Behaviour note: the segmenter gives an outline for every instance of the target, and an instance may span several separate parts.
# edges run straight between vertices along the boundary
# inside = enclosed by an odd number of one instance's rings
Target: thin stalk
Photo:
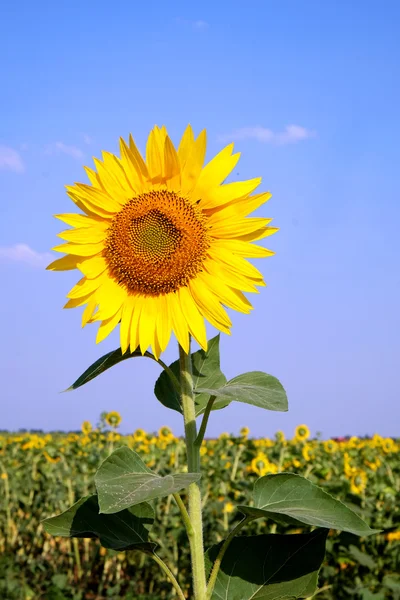
[[[204,413],[199,431],[195,441],[196,446],[200,447],[204,438],[209,418],[215,399],[216,401],[216,396],[211,396],[208,402]]]
[[[180,600],[186,600],[185,596],[178,582],[172,572],[166,564],[157,554],[148,552],[148,554],[160,567],[166,575],[170,581]]]
[[[211,600],[212,595],[217,578],[220,567],[224,556],[230,544],[233,539],[242,528],[254,518],[248,515],[238,523],[234,529],[230,533],[226,539],[221,547],[213,566],[209,579],[207,586],[207,591],[206,600]]]
[[[197,434],[195,408],[193,393],[193,380],[190,347],[187,355],[181,347],[179,347],[181,395],[181,402],[184,419],[186,448],[187,450],[188,473],[200,473],[200,447],[195,444]],[[196,482],[190,485],[188,490],[189,504],[189,515],[193,530],[193,535],[189,537],[189,541],[191,554],[194,594],[194,600],[206,600],[206,582],[203,537],[201,494],[199,484]]]
[[[147,351],[146,351],[143,356],[150,358],[156,362],[165,370],[171,381],[176,391],[180,396],[181,390],[179,381],[173,372],[161,359],[157,359],[153,354]]]
[[[174,493],[173,496],[179,509],[189,538],[193,536],[194,532],[192,524],[188,513],[186,507],[178,493]]]

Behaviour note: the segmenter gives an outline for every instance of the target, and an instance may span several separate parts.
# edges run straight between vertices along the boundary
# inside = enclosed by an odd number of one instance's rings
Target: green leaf
[[[356,560],[359,564],[368,568],[372,570],[376,568],[377,566],[376,562],[374,561],[372,557],[367,554],[363,552],[357,547],[351,544],[348,551],[351,557]]]
[[[236,401],[275,411],[288,411],[288,405],[286,393],[282,385],[275,377],[259,371],[255,371],[240,375],[232,379],[220,388],[197,387],[196,393],[203,393],[217,396],[217,402],[225,401],[226,402]]]
[[[224,597],[233,600],[278,600],[303,598],[312,595],[316,590],[318,579],[318,573],[325,554],[325,543],[328,532],[326,529],[318,529],[311,533],[290,535],[271,534],[255,536],[240,536],[233,539],[222,561],[211,600],[219,600]],[[210,571],[223,542],[208,549],[206,556],[206,568]]]
[[[93,363],[66,391],[70,391],[79,388],[118,363],[130,358],[139,357],[143,356],[139,349],[138,349],[133,352],[127,352],[123,355],[120,348],[106,354]],[[144,356],[150,356],[146,352]]]
[[[208,347],[207,351],[199,350],[191,355],[192,360],[193,380],[194,390],[199,387],[204,387],[219,388],[225,384],[226,378],[220,369],[220,363],[219,346],[220,336],[218,335],[208,341]],[[163,371],[156,382],[154,391],[157,398],[163,405],[176,411],[182,413],[179,397],[167,373]],[[196,394],[195,400],[196,402],[196,416],[200,415],[204,410],[211,395],[207,393]],[[180,373],[179,361],[175,361],[169,367],[179,381]],[[214,403],[213,410],[222,408],[230,402],[226,402]]]
[[[238,510],[247,515],[251,515],[257,518],[261,517],[270,518],[280,523],[299,524],[336,529],[350,532],[356,535],[364,536],[379,532],[369,528],[367,524],[355,513],[341,502],[335,499],[331,495],[301,476],[289,473],[284,473],[273,475],[267,475],[258,479],[254,486],[254,507],[246,506],[238,506]]]
[[[101,545],[109,549],[120,550],[138,549],[150,551],[157,545],[148,541],[148,534],[154,521],[154,511],[150,504],[142,503],[113,515],[107,515],[99,514],[99,507],[97,495],[91,495],[81,499],[64,512],[59,515],[43,520],[45,531],[50,534],[56,536],[86,538],[99,538]]]
[[[101,464],[95,476],[95,480],[101,513],[110,514],[116,513],[124,509],[158,497],[166,496],[186,488],[192,483],[199,480],[201,476],[199,473],[186,473],[160,476],[148,469],[137,453],[125,446],[117,449]]]

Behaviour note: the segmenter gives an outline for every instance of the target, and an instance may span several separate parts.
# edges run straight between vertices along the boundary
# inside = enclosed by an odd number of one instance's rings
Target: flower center
[[[105,245],[104,256],[108,264],[110,274],[119,284],[124,285],[129,292],[155,296],[172,292],[187,284],[201,270],[209,244],[204,215],[200,209],[175,193],[167,190],[156,190],[138,196],[129,201],[114,218],[108,230]]]

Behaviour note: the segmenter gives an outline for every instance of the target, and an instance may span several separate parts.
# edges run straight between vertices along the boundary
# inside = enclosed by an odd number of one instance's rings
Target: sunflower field
[[[174,436],[169,427],[162,427],[156,435],[139,429],[129,436],[117,433],[122,418],[116,411],[102,414],[96,427],[86,420],[79,433],[0,433],[0,598],[7,600],[27,600],[39,598],[47,600],[144,599],[158,600],[175,598],[173,590],[156,565],[144,555],[134,552],[119,553],[102,548],[98,541],[87,539],[54,538],[44,532],[41,520],[64,510],[81,497],[93,492],[93,478],[99,463],[119,446],[126,445],[141,454],[148,467],[161,474],[185,470],[185,446],[183,440]],[[273,438],[252,439],[249,429],[243,428],[238,436],[222,434],[216,439],[206,439],[201,448],[208,484],[203,487],[203,502],[205,514],[204,534],[206,546],[219,542],[240,518],[236,505],[249,503],[252,487],[257,478],[270,473],[293,472],[300,474],[322,487],[357,512],[372,528],[382,530],[379,534],[366,538],[330,531],[326,557],[320,575],[319,600],[350,599],[360,600],[400,599],[400,440],[374,435],[372,439],[352,438],[327,440],[311,439],[307,425],[299,425],[290,440],[280,431]],[[155,501],[156,519],[154,534],[160,545],[159,553],[168,564],[179,564],[179,578],[190,570],[189,550],[177,507],[170,496]],[[260,519],[251,524],[249,533],[300,532]]]

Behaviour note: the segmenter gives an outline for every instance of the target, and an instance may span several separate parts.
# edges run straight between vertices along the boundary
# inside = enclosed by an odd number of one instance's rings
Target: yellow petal
[[[254,191],[261,183],[261,178],[256,178],[250,180],[225,184],[216,188],[205,190],[202,194],[201,206],[203,209],[208,208],[212,208],[222,206],[235,200],[246,197]]]
[[[121,316],[121,311],[119,311],[112,317],[102,322],[99,327],[96,338],[96,343],[99,343],[105,339],[115,328],[118,324],[120,320]]]
[[[79,257],[93,256],[97,254],[103,250],[104,244],[100,242],[99,243],[77,244],[70,242],[53,247],[53,251],[71,254],[75,255]]]
[[[217,207],[213,209],[206,209],[207,214],[209,217],[209,222],[213,223],[219,220],[223,220],[233,218],[244,218],[255,211],[272,197],[272,193],[266,192],[267,193],[258,194],[253,196],[235,199],[222,207]]]
[[[67,295],[67,298],[73,299],[80,298],[97,290],[102,283],[102,277],[90,280],[83,277],[70,291]]]
[[[271,219],[266,219],[258,217],[251,218],[229,219],[219,221],[213,225],[210,231],[212,236],[218,238],[225,238],[229,239],[237,237],[241,237],[268,225],[271,221]]]
[[[96,300],[92,298],[88,303],[83,312],[82,317],[82,327],[86,327],[84,326],[89,322],[92,317],[97,305]]]
[[[73,255],[67,255],[63,257],[58,259],[57,259],[51,263],[46,267],[46,270],[59,271],[71,270],[77,268],[77,263],[81,260],[81,257]]]
[[[139,194],[143,191],[143,176],[135,158],[123,139],[120,137],[120,143],[121,161],[124,169],[130,182],[132,188]]]
[[[139,325],[143,303],[144,303],[145,299],[143,296],[137,296],[135,305],[132,313],[132,317],[130,331],[130,351],[133,352],[139,347]]]
[[[209,251],[209,256],[213,258],[216,262],[222,263],[222,266],[226,265],[237,273],[257,280],[258,279],[263,280],[263,275],[257,268],[242,257],[238,256],[231,252],[220,247],[218,249],[212,246]]]
[[[148,138],[146,146],[146,162],[150,177],[153,179],[159,177],[163,178],[164,174],[164,148],[163,143],[161,146],[161,135],[158,127],[154,127],[151,131]]]
[[[106,229],[109,225],[108,223],[98,218],[92,218],[85,215],[74,213],[66,213],[64,214],[60,214],[54,215],[54,217],[73,227],[88,227],[95,226],[100,227]]]
[[[170,339],[172,327],[171,321],[171,317],[168,308],[168,304],[167,297],[163,295],[158,297],[157,322],[157,334],[160,346],[162,353],[168,345]]]
[[[125,288],[121,287],[112,279],[106,276],[100,276],[99,279],[102,279],[102,284],[96,291],[95,297],[99,306],[99,308],[95,316],[95,320],[109,319],[119,310],[127,298],[128,294]]]
[[[191,154],[194,143],[194,136],[192,128],[190,124],[189,124],[186,129],[183,135],[180,143],[177,152],[181,167],[182,168],[185,166],[187,159]]]
[[[205,165],[201,172],[197,183],[196,190],[199,189],[203,190],[217,187],[225,180],[235,167],[240,157],[240,153],[232,154],[234,145],[232,142],[222,150],[210,161]]]
[[[132,190],[126,184],[125,188],[121,186],[113,164],[108,163],[107,167],[103,162],[96,158],[93,158],[97,170],[99,179],[105,191],[88,186],[91,189],[97,194],[97,201],[101,201],[101,195],[106,198],[104,208],[111,207],[111,210],[116,212],[123,206],[132,194]]]
[[[276,253],[261,246],[235,239],[233,240],[215,240],[213,243],[213,248],[223,248],[228,251],[244,257],[251,258],[260,258],[272,256]]]
[[[211,289],[222,304],[237,311],[245,314],[249,314],[253,307],[241,291],[232,288],[226,285],[219,279],[211,277],[207,273],[203,273],[204,280],[208,281],[207,285]]]
[[[207,337],[204,319],[196,306],[189,288],[185,287],[181,287],[178,292],[182,311],[188,325],[189,330],[201,347],[205,350],[207,350]]]
[[[114,213],[108,211],[89,201],[88,198],[84,198],[77,195],[77,190],[72,186],[66,186],[68,196],[73,200],[77,207],[89,216],[95,218],[101,217],[103,219],[111,219]]]
[[[92,186],[98,189],[104,189],[102,185],[99,177],[97,173],[92,169],[88,167],[84,167],[85,171]]]
[[[79,298],[69,299],[63,308],[75,308],[81,306],[85,304],[91,300],[93,295],[94,294],[90,293],[85,296]]]
[[[216,278],[219,278],[232,288],[247,292],[251,292],[258,293],[257,287],[255,282],[250,278],[242,275],[227,265],[223,265],[215,260],[207,260],[204,264],[204,269],[211,275]],[[262,281],[260,281],[257,285],[262,285]]]
[[[220,304],[220,303],[211,291],[207,286],[208,280],[203,277],[200,273],[196,278],[190,281],[189,285],[194,299],[200,311],[208,321],[218,329],[229,334],[229,329],[232,324],[226,312]]]
[[[203,130],[193,144],[191,152],[181,170],[182,192],[183,195],[187,194],[194,188],[204,163],[206,148],[206,131]]]
[[[250,242],[259,240],[271,235],[279,231],[279,228],[269,227],[263,227],[253,231],[249,233],[243,234],[237,236],[241,241]]]
[[[56,235],[64,240],[80,244],[93,243],[102,242],[105,238],[107,234],[103,229],[94,227],[87,227],[83,228],[78,228],[66,230]]]
[[[164,154],[165,170],[165,174],[166,182],[168,189],[179,189],[181,180],[180,175],[180,166],[178,156],[175,149],[173,144],[168,135],[165,140]]]
[[[143,158],[137,148],[133,139],[132,134],[129,137],[129,147],[130,151],[136,162],[138,170],[142,175],[143,179],[145,180],[149,179],[149,175],[147,167]]]
[[[86,278],[91,279],[98,277],[102,273],[106,270],[107,266],[106,260],[100,255],[96,255],[87,259],[83,259],[80,256],[80,262],[78,266],[79,270],[84,274]]]
[[[139,323],[139,343],[142,354],[144,354],[149,347],[153,342],[155,334],[155,328],[157,316],[156,303],[152,297],[146,297],[143,303]]]
[[[73,190],[74,192],[80,199],[85,200],[85,199],[93,205],[98,207],[109,213],[114,214],[120,210],[126,198],[123,194],[117,192],[116,187],[111,187],[111,195],[108,191],[104,191],[85,184],[76,183]],[[96,162],[100,165],[100,161]]]
[[[122,354],[124,354],[128,350],[130,342],[130,336],[132,316],[136,300],[136,296],[128,296],[122,308],[121,320],[120,331],[120,342]]]
[[[189,335],[187,323],[185,318],[184,318],[178,296],[175,292],[166,296],[168,304],[168,309],[171,316],[172,322],[172,327],[178,342],[185,352],[188,353],[189,351]]]

